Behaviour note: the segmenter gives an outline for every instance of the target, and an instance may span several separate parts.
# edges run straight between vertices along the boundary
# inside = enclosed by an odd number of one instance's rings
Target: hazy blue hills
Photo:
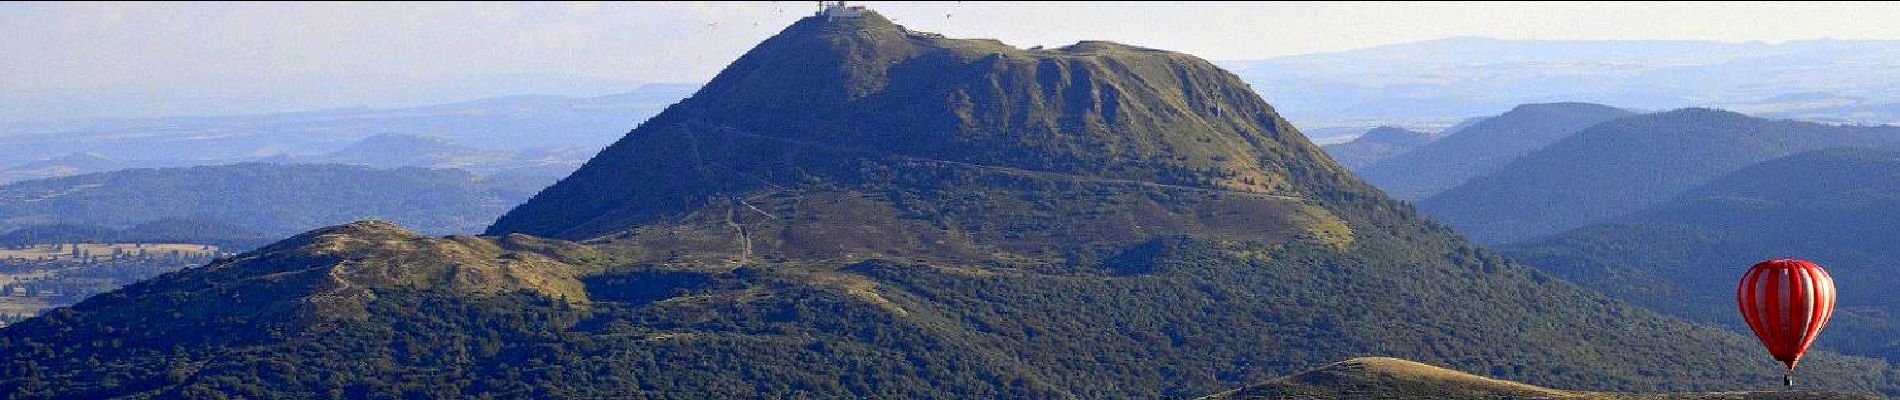
[[[368,137],[334,152],[309,156],[278,156],[261,159],[257,161],[278,164],[331,164],[360,165],[386,169],[409,167],[465,170],[492,180],[506,180],[524,186],[546,186],[565,176],[581,165],[598,148],[579,146],[514,150],[486,150],[470,147],[443,137],[394,133],[387,133]]]
[[[344,164],[365,165],[380,168],[393,168],[410,166],[459,167],[505,159],[512,156],[498,152],[487,152],[462,145],[442,137],[392,133],[386,133],[369,137],[334,152],[310,158],[310,161]]]
[[[162,220],[192,220],[237,227],[269,238],[280,238],[313,228],[368,218],[398,221],[424,231],[441,234],[478,231],[492,219],[540,189],[533,184],[487,180],[464,171],[415,168],[389,169],[339,165],[282,165],[250,163],[233,165],[171,168],[142,168],[12,183],[0,187],[0,232],[40,225],[62,224],[127,229]],[[41,230],[20,233],[54,236]],[[54,229],[58,231],[85,232],[81,229]]]
[[[1741,327],[1733,311],[1733,289],[1738,275],[1755,262],[1769,258],[1795,257],[1812,259],[1828,268],[1842,293],[1837,316],[1817,343],[1820,348],[1900,360],[1900,348],[1890,339],[1900,334],[1900,298],[1890,289],[1900,282],[1891,271],[1892,261],[1900,258],[1894,227],[1900,226],[1900,153],[1861,149],[1829,149],[1779,158],[1726,174],[1668,201],[1630,215],[1547,238],[1504,246],[1503,251],[1519,260],[1543,268],[1563,278],[1651,308],[1692,319]]]
[[[56,172],[101,172],[96,168],[54,168],[26,165],[70,154],[84,154],[139,166],[183,166],[228,164],[237,162],[320,157],[344,150],[368,138],[388,133],[438,138],[485,152],[536,152],[543,155],[573,154],[572,148],[588,155],[621,136],[630,127],[690,93],[694,85],[646,85],[627,93],[595,97],[515,96],[437,105],[390,109],[346,109],[291,113],[203,117],[175,117],[88,121],[0,136],[0,168],[11,170],[47,170],[37,175],[0,171],[0,182],[60,175]],[[363,160],[371,165],[389,165],[389,160]],[[561,161],[577,165],[584,159]]]
[[[1762,161],[1811,150],[1833,147],[1893,148],[1900,143],[1900,128],[1839,126],[1807,122],[1758,118],[1731,112],[1705,109],[1686,109],[1624,118],[1598,124],[1508,163],[1492,173],[1471,180],[1417,203],[1418,208],[1480,243],[1503,243],[1553,234],[1632,213],[1666,201],[1715,178]]]
[[[1629,111],[1603,105],[1583,103],[1522,104],[1501,115],[1469,122],[1444,138],[1424,145],[1412,151],[1374,162],[1355,169],[1360,176],[1396,198],[1415,201],[1426,198],[1463,183],[1475,177],[1495,172],[1517,158],[1563,139],[1583,129],[1605,121],[1632,115]]]
[[[1414,131],[1402,128],[1388,126],[1375,128],[1367,131],[1350,142],[1322,146],[1323,150],[1336,161],[1349,168],[1356,168],[1394,156],[1403,154],[1426,144],[1437,138],[1434,134]]]
[[[1896,86],[1900,76],[1900,41],[1858,40],[1804,40],[1781,43],[1682,41],[1554,41],[1459,37],[1336,52],[1227,63],[1296,122],[1369,121],[1391,123],[1410,120],[1449,121],[1465,116],[1494,114],[1519,104],[1580,101],[1654,110],[1694,107],[1717,107],[1755,115],[1861,123],[1889,123],[1900,121]]]
[[[66,155],[48,158],[0,168],[0,183],[34,179],[76,175],[84,173],[103,172],[125,168],[129,165],[125,161],[118,160],[96,153],[73,153]]]

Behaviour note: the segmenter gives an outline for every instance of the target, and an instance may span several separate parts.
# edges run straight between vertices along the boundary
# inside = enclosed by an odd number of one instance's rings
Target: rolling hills
[[[1417,203],[1418,208],[1480,243],[1505,243],[1553,234],[1635,212],[1670,199],[1712,179],[1762,161],[1811,150],[1835,147],[1893,148],[1900,144],[1900,128],[1847,126],[1757,118],[1731,112],[1705,109],[1685,109],[1619,119],[1597,125],[1510,162],[1494,173],[1477,178]]]
[[[112,170],[126,166],[181,167],[257,162],[283,162],[282,158],[313,158],[329,156],[377,135],[392,134],[439,138],[483,152],[561,154],[564,149],[580,148],[583,157],[618,138],[629,127],[692,92],[694,85],[649,84],[624,93],[589,97],[537,95],[509,96],[443,104],[385,109],[342,109],[247,115],[146,118],[82,121],[0,134],[0,183]],[[391,166],[384,161],[372,160],[368,165]],[[578,165],[583,159],[559,161]],[[449,165],[401,165],[443,167]]]
[[[1300,122],[1367,120],[1444,119],[1448,117],[1491,114],[1518,104],[1563,101],[1583,101],[1654,110],[1707,107],[1735,110],[1753,115],[1864,124],[1892,123],[1900,121],[1892,82],[1900,82],[1895,66],[1900,57],[1900,40],[1796,40],[1783,43],[1664,40],[1526,40],[1477,37],[1454,37],[1338,52],[1288,56],[1265,60],[1229,62],[1240,76],[1278,104],[1289,117]]]
[[[1421,146],[1415,150],[1355,169],[1361,177],[1393,196],[1405,200],[1424,199],[1476,177],[1496,172],[1517,158],[1563,139],[1583,129],[1605,121],[1632,115],[1629,111],[1601,105],[1584,103],[1522,104],[1501,115],[1477,121],[1440,140]]]
[[[1403,154],[1426,144],[1436,139],[1435,135],[1427,133],[1413,131],[1402,128],[1389,126],[1376,128],[1367,131],[1351,142],[1322,146],[1323,150],[1337,162],[1349,168],[1357,168],[1384,159]]]
[[[0,231],[57,224],[90,226],[106,229],[123,229],[162,220],[195,220],[194,224],[228,225],[263,236],[259,239],[280,238],[310,229],[368,218],[385,218],[436,234],[479,231],[482,225],[540,189],[532,183],[486,180],[464,171],[415,168],[387,169],[339,165],[284,165],[249,163],[231,165],[176,168],[145,168],[21,182],[0,186]],[[64,229],[70,233],[84,230]]]
[[[86,173],[103,172],[126,168],[127,163],[96,153],[74,153],[65,155],[47,158],[10,166],[0,169],[0,184],[26,180],[76,175]]]

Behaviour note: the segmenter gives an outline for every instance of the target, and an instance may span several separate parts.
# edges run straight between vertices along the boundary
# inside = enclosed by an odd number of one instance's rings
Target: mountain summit
[[[1365,353],[1389,354],[1541,385],[1585,389],[1694,390],[1779,381],[1750,338],[1617,303],[1477,248],[1344,172],[1232,75],[1192,56],[1103,42],[1040,51],[911,32],[869,12],[860,18],[806,18],[747,53],[695,95],[635,129],[575,173],[496,222],[489,238],[421,238],[377,225],[341,228],[342,238],[318,233],[209,266],[160,277],[139,287],[177,288],[154,296],[111,295],[0,330],[0,392],[12,398],[218,397],[603,398],[1013,398],[1040,399],[1178,398],[1208,394]],[[165,300],[220,293],[266,293],[284,275],[343,280],[351,290],[341,306],[218,341],[108,340],[136,330],[140,338],[203,337],[198,328],[247,326],[238,311],[173,314]],[[1812,383],[1857,393],[1887,390],[1885,363],[1818,353],[1802,365]],[[265,303],[295,310],[295,296]]]
[[[834,186],[858,186],[868,180],[910,177],[879,177],[865,168],[892,168],[896,164],[926,166],[935,171],[964,170],[986,174],[1028,174],[1094,182],[1125,182],[1227,192],[1303,196],[1302,188],[1338,186],[1343,173],[1232,75],[1203,60],[1180,54],[1105,42],[1084,42],[1054,50],[1023,50],[992,40],[959,40],[905,29],[872,12],[860,18],[802,20],[745,54],[693,96],[643,124],[571,176],[499,220],[487,233],[521,233],[569,239],[593,238],[698,208],[725,197],[820,182]]]

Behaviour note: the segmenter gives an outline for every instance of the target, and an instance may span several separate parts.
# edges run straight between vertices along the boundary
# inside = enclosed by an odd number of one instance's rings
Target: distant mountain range
[[[1450,133],[1467,117],[1498,114],[1520,104],[1581,101],[1618,105],[1636,110],[1662,110],[1694,106],[1722,108],[1759,116],[1862,124],[1900,122],[1900,83],[1900,60],[1900,41],[1798,41],[1781,44],[1680,41],[1538,41],[1461,37],[1339,52],[1226,63],[1318,142],[1339,145],[1374,127],[1392,126],[1423,132]],[[74,155],[93,155],[126,166],[182,166],[223,164],[275,157],[308,157],[336,151],[359,139],[389,133],[436,137],[485,151],[583,149],[587,155],[617,138],[628,127],[687,95],[696,84],[649,84],[624,94],[590,97],[523,95],[438,105],[385,109],[349,109],[218,117],[179,117],[101,120],[14,127],[0,131],[0,146],[14,150],[0,154],[0,182],[116,169],[69,160]],[[567,94],[594,82],[570,77],[516,77],[485,80],[500,87],[545,87]],[[1394,190],[1402,199],[1419,200],[1435,190]]]
[[[1685,109],[1617,119],[1596,125],[1512,161],[1488,175],[1479,176],[1417,203],[1418,208],[1480,243],[1499,244],[1553,234],[1632,213],[1673,198],[1712,179],[1762,161],[1806,151],[1834,147],[1900,148],[1900,127],[1854,127],[1752,117],[1737,113],[1706,109]]]
[[[1435,134],[1415,131],[1397,127],[1384,126],[1369,130],[1349,142],[1322,146],[1323,150],[1336,161],[1349,168],[1356,168],[1394,156],[1407,153],[1438,138]]]
[[[1734,316],[1732,291],[1739,273],[1762,259],[1792,257],[1813,259],[1830,270],[1842,294],[1837,315],[1816,344],[1821,348],[1900,361],[1900,316],[1900,294],[1891,289],[1900,285],[1900,276],[1893,274],[1893,260],[1900,260],[1900,193],[1900,153],[1865,149],[1828,149],[1778,158],[1724,174],[1667,201],[1628,215],[1547,238],[1503,246],[1502,250],[1514,258],[1542,268],[1566,279],[1663,312],[1696,320],[1723,324],[1746,330]]]
[[[1834,122],[1881,123],[1900,122],[1900,41],[1805,40],[1778,44],[1692,41],[1552,41],[1457,37],[1348,51],[1226,63],[1294,121],[1313,127],[1357,124],[1364,127],[1398,124],[1419,129],[1419,121],[1442,125],[1466,116],[1495,114],[1520,104],[1577,101],[1616,105],[1642,110],[1660,110],[1690,107],[1717,107],[1766,117],[1811,119]]]
[[[192,225],[236,227],[230,230],[197,229],[222,240],[232,235],[249,231],[267,238],[279,238],[314,228],[368,218],[398,221],[435,234],[476,233],[500,214],[537,192],[545,182],[486,179],[461,170],[413,168],[389,169],[326,164],[282,165],[252,163],[220,166],[133,169],[29,181],[0,186],[0,234],[24,228],[36,228],[9,236],[16,238],[64,238],[76,233],[97,233],[106,238],[129,235],[117,230],[145,226],[155,221],[192,221]],[[148,226],[129,233],[156,231],[164,226]]]
[[[1362,178],[1397,198],[1414,201],[1424,199],[1476,177],[1492,173],[1520,157],[1570,136],[1580,130],[1605,121],[1635,115],[1629,111],[1602,105],[1583,103],[1522,104],[1501,115],[1471,121],[1441,139],[1355,169]]]
[[[6,167],[0,169],[0,183],[45,178],[69,176],[87,173],[111,171],[129,167],[128,163],[97,153],[72,153],[66,155],[38,160]]]
[[[338,152],[370,165],[396,165],[397,160],[377,159],[380,154],[347,148],[384,133],[437,138],[484,152],[537,153],[549,156],[587,156],[623,135],[627,128],[686,96],[695,85],[647,85],[629,93],[585,98],[539,95],[506,97],[430,106],[394,109],[351,109],[290,113],[210,117],[183,117],[93,121],[59,128],[0,136],[0,174],[0,182],[103,171],[125,166],[158,167],[226,164],[240,162],[333,156]],[[553,160],[575,166],[586,159]]]

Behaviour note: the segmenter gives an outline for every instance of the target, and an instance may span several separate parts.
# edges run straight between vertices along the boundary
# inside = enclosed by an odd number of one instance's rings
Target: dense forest
[[[210,245],[231,251],[241,251],[256,248],[278,239],[247,228],[219,222],[181,218],[166,218],[138,224],[124,229],[94,225],[72,224],[55,224],[35,225],[0,234],[0,245],[20,246],[42,244],[81,243],[185,243]]]

